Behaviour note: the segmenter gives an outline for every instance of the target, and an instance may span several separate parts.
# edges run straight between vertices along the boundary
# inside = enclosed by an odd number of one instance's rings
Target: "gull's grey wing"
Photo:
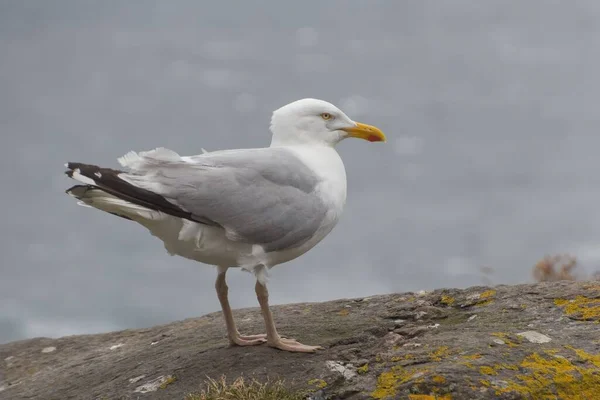
[[[132,167],[132,172],[119,174],[120,178],[137,187],[159,195],[191,215],[189,219],[208,224],[219,225],[225,229],[228,237],[233,240],[262,245],[266,252],[296,247],[304,243],[317,231],[327,212],[327,207],[315,192],[319,178],[292,153],[284,149],[266,148],[215,152],[192,157],[182,158],[175,153],[162,149],[162,153],[152,158],[148,153],[142,162],[127,160],[122,164]]]

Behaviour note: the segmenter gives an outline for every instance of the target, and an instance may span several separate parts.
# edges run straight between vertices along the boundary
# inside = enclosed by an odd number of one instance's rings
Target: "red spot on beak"
[[[381,138],[379,136],[373,135],[369,135],[367,140],[371,142],[381,141]]]

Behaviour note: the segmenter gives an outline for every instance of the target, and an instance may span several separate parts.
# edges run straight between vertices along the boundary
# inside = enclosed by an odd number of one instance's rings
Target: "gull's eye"
[[[328,120],[332,118],[332,115],[328,113],[322,113],[321,116],[324,120]]]

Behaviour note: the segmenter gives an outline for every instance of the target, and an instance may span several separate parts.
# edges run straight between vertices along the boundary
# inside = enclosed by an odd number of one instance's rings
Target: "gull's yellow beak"
[[[362,139],[367,140],[371,142],[377,142],[379,141],[386,142],[386,137],[384,133],[378,128],[370,125],[356,122],[356,126],[348,128],[341,128],[350,135],[348,136]]]

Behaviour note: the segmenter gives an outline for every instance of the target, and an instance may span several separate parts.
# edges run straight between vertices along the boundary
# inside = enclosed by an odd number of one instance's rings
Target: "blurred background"
[[[463,0],[359,1],[173,1],[1,0],[0,7],[0,165],[2,221],[0,225],[0,342],[39,336],[56,336],[150,326],[220,310],[214,287],[214,268],[166,254],[161,242],[135,223],[79,206],[63,192],[75,182],[63,175],[65,161],[82,161],[117,168],[116,158],[131,150],[148,150],[162,145],[185,155],[220,149],[269,145],[268,121],[272,110],[301,97],[316,97],[335,103],[354,119],[379,126],[390,139],[386,145],[347,140],[338,147],[346,165],[349,183],[347,207],[339,225],[320,245],[301,258],[271,270],[271,304],[312,301],[446,287],[533,282],[532,268],[545,254],[568,253],[578,258],[580,279],[591,276],[600,262],[600,179],[598,172],[600,81],[600,5],[599,1],[505,0],[478,2]],[[233,308],[256,306],[253,276],[233,269],[228,275]]]

